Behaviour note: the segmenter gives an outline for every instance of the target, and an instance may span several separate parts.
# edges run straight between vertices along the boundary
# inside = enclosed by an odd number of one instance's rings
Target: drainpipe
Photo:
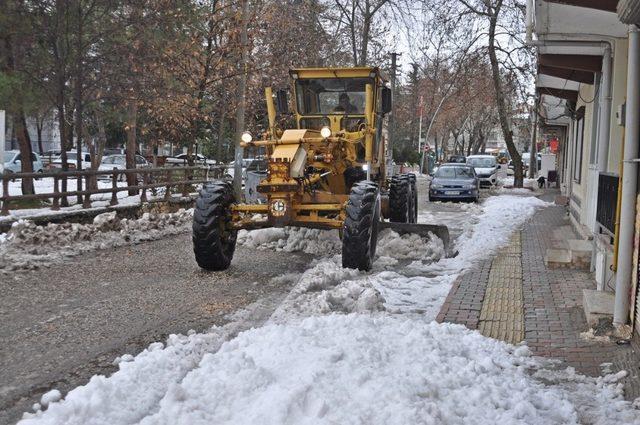
[[[618,269],[616,276],[614,315],[614,324],[626,324],[629,319],[633,245],[634,237],[634,226],[635,222],[638,169],[637,157],[639,152],[640,130],[640,34],[637,26],[631,24],[629,31],[628,67],[627,76],[627,98],[623,165],[620,224],[619,234]]]
[[[532,43],[532,37],[534,26],[534,19],[533,21],[534,9],[533,0],[527,0],[526,7],[526,37],[525,41],[528,46]]]
[[[611,64],[612,60],[611,47],[607,42],[604,47],[602,66],[600,105],[600,116],[598,132],[598,137],[597,168],[598,172],[606,172],[608,156],[610,129],[612,93],[611,95],[612,68]]]

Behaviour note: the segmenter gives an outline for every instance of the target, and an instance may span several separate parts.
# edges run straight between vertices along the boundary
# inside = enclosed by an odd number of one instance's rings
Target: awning
[[[538,61],[539,65],[579,71],[594,72],[600,72],[602,64],[602,57],[593,55],[567,55],[545,54],[539,54]]]
[[[620,21],[626,24],[633,24],[640,25],[640,0],[620,0],[617,7],[617,11]]]
[[[616,12],[616,7],[618,3],[618,0],[545,0],[551,3],[556,3],[574,6],[589,8],[612,12]]]
[[[538,74],[543,74],[560,78],[568,80],[593,85],[595,78],[593,72],[582,71],[570,69],[553,67],[544,65],[538,65]]]

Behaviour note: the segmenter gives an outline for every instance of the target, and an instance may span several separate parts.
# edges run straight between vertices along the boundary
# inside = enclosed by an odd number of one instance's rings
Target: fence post
[[[8,176],[4,172],[2,178],[3,196],[2,209],[1,207],[0,215],[5,216],[9,215],[9,201],[8,203],[9,192],[8,185],[9,181]]]
[[[187,197],[188,196],[187,183],[184,183],[182,186],[182,195],[183,197]],[[188,180],[188,171],[189,171],[186,166],[183,170],[184,170],[183,180],[185,181]]]
[[[142,187],[141,198],[140,196],[141,203],[146,203],[147,201],[147,190],[146,186],[148,181],[147,174],[145,171],[141,171],[143,181],[142,182]]]
[[[57,211],[60,209],[59,192],[59,179],[56,175],[52,178],[54,179],[53,196],[52,210]]]
[[[91,208],[90,190],[89,189],[90,175],[86,174],[85,175],[85,184],[84,186],[87,193],[83,198],[83,208]]]
[[[170,194],[172,178],[173,173],[171,168],[168,168],[167,171],[166,182],[164,198],[165,201],[168,201],[170,197]]]
[[[117,167],[113,167],[112,178],[112,194],[111,198],[110,205],[113,206],[118,204],[117,191],[117,185],[118,171]]]

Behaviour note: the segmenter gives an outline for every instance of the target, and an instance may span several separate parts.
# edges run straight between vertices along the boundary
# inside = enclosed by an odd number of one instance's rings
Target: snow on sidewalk
[[[26,415],[22,425],[41,424],[288,424],[323,423],[412,424],[507,423],[511,424],[640,423],[640,414],[622,399],[616,377],[592,378],[577,376],[570,370],[549,372],[546,360],[532,358],[526,346],[516,347],[488,338],[458,325],[440,324],[433,321],[455,278],[477,260],[485,259],[507,242],[510,234],[545,203],[536,198],[506,195],[488,198],[472,226],[466,226],[455,247],[460,252],[456,258],[442,258],[442,242],[436,239],[425,241],[388,232],[381,235],[379,256],[372,272],[366,273],[340,268],[340,256],[329,248],[335,243],[334,234],[293,230],[244,235],[241,242],[259,248],[313,250],[324,246],[329,256],[318,255],[265,326],[245,331],[223,343],[226,333],[215,327],[209,333],[170,337],[166,347],[157,343],[130,361],[120,363],[120,370],[109,377],[95,377],[86,385],[70,391],[63,401],[52,403],[46,411]],[[298,238],[312,239],[303,244]]]

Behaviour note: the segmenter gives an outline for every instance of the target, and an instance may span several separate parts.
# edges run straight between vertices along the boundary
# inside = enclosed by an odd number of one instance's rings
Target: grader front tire
[[[195,205],[193,220],[193,246],[196,262],[202,269],[213,271],[219,271],[227,269],[230,265],[234,254],[237,235],[237,231],[228,228],[231,219],[230,206],[235,201],[230,183],[218,181],[211,183],[207,183],[201,191]]]
[[[367,271],[371,269],[376,250],[378,231],[378,224],[380,220],[380,197],[379,190],[376,184],[370,181],[361,181],[353,185],[346,209],[346,217],[343,229],[342,263],[343,267]]]

